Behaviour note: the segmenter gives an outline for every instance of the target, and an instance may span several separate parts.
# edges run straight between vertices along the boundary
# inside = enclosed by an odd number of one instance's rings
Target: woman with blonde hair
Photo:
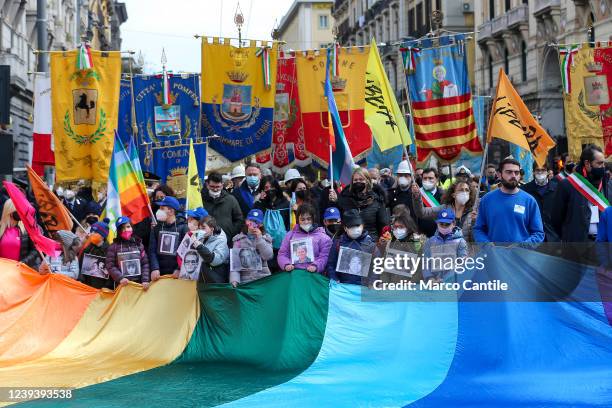
[[[40,257],[37,251],[25,230],[13,203],[9,198],[3,205],[2,214],[0,221],[0,257],[22,262],[35,269],[39,267]]]

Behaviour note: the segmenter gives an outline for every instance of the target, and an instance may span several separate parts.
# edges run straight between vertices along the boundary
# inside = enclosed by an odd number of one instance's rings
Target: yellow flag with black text
[[[50,58],[52,111],[53,115],[52,126],[55,148],[56,182],[69,182],[83,179],[106,184],[108,177],[111,158],[113,154],[114,132],[117,127],[121,68],[121,54],[117,52],[104,52],[87,49],[52,52]]]
[[[375,40],[372,38],[367,64],[365,79],[365,121],[369,126],[376,141],[381,151],[384,151],[400,145],[408,145],[412,143],[407,126],[388,79],[381,60]]]
[[[538,165],[543,165],[546,161],[548,151],[556,144],[533,116],[516,91],[502,69],[500,69],[496,95],[492,105],[487,136],[487,143],[494,138],[502,139],[519,146],[530,151]]]
[[[186,206],[188,210],[195,209],[199,207],[203,207],[203,204],[201,194],[201,188],[196,159],[192,140],[190,140],[189,159],[187,177],[187,192],[186,196],[187,204]]]

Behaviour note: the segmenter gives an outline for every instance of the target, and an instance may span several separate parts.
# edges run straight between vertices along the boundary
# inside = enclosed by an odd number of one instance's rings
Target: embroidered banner
[[[119,105],[119,109],[117,129],[117,133],[124,146],[128,146],[133,134],[132,113],[132,101],[131,82],[130,80],[122,79],[120,84]]]
[[[216,37],[209,43],[209,38],[203,37],[202,43],[202,131],[205,136],[218,136],[209,140],[211,148],[231,161],[235,162],[272,148],[273,121],[276,87],[277,59],[277,46],[269,47],[269,43],[264,42],[261,47],[257,47],[255,41],[251,41],[249,46],[240,48],[232,46],[229,39],[224,39],[222,43]]]

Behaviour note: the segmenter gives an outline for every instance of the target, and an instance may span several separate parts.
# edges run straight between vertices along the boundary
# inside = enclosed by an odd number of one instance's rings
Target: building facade
[[[37,37],[37,2],[32,0],[0,0],[0,65],[10,65],[10,125],[1,130],[0,138],[12,133],[13,138],[14,168],[23,169],[26,163],[31,162],[32,152],[32,122],[34,73],[37,69],[37,55],[33,51],[39,48]],[[128,19],[125,4],[112,0],[47,0],[47,50],[66,50],[76,48],[82,39],[88,40],[94,49],[119,49],[121,43],[119,25]]]
[[[504,70],[530,110],[557,141],[557,148],[552,154],[565,152],[567,148],[567,140],[565,136],[561,76],[557,48],[552,44],[566,44],[590,41],[607,41],[612,39],[611,0],[474,0],[475,23],[478,30],[475,69],[476,88],[479,93],[490,95],[494,94],[500,67]]]
[[[333,1],[313,0],[295,0],[288,11],[282,19],[276,31],[277,39],[286,42],[285,49],[304,50],[322,48],[333,42],[333,34],[334,20],[332,13]]]

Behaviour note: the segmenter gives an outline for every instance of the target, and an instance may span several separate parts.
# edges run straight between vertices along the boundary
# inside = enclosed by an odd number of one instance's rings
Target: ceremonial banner
[[[609,91],[612,84],[612,48],[608,46],[605,48],[596,48],[594,56],[595,62],[597,65],[593,68],[600,68],[600,71],[596,73],[595,79],[585,78],[585,85],[591,94],[591,99],[595,99],[602,103],[598,106],[602,125],[603,146],[606,157],[612,155],[612,101],[610,97]]]
[[[51,88],[51,81],[48,73],[36,73],[34,79],[34,113],[33,117],[34,121],[33,130],[33,148],[32,167],[40,176],[44,176],[44,165],[55,165],[55,156],[53,151],[52,134]]]
[[[422,40],[406,43],[402,50],[405,60],[413,62],[412,68],[408,69],[406,75],[414,118],[415,136],[419,162],[424,162],[432,153],[445,162],[457,160],[463,148],[472,154],[481,154],[483,150],[477,136],[472,107],[471,93],[468,76],[464,35],[443,36],[439,41],[440,47],[433,48],[432,40]]]
[[[121,54],[117,52],[86,51],[90,54],[88,69],[79,69],[77,65],[79,52],[75,50],[63,52],[52,52],[50,60],[51,76],[53,124],[53,132],[55,143],[56,167],[56,182],[69,182],[83,179],[103,183],[107,181],[115,131],[117,125],[121,67]]]
[[[490,142],[494,138],[502,139],[519,146],[530,151],[538,165],[542,166],[546,162],[548,151],[556,144],[532,115],[510,82],[504,71],[500,68],[496,95],[492,106],[488,130],[487,141]]]
[[[139,155],[143,170],[153,173],[160,177],[163,183],[170,185],[174,190],[178,198],[185,198],[187,184],[186,179],[188,165],[190,140],[193,140],[194,148],[197,160],[199,174],[204,174],[206,158],[206,145],[199,133],[200,104],[199,79],[197,74],[186,74],[176,75],[168,74],[170,104],[163,104],[163,95],[162,90],[163,80],[162,75],[152,76],[136,76],[133,80],[135,109],[138,134]]]
[[[48,187],[30,166],[26,166],[32,192],[38,205],[38,212],[43,223],[48,231],[53,231],[64,230],[71,231],[73,227],[73,222],[67,209],[60,200]]]
[[[231,161],[237,161],[271,148],[272,144],[273,120],[276,89],[277,59],[277,44],[270,47],[265,41],[261,47],[256,47],[256,41],[251,41],[249,46],[240,48],[232,46],[229,39],[224,39],[222,44],[218,38],[213,38],[211,44],[205,36],[202,40],[202,131],[205,136],[219,136],[209,140],[210,147]]]
[[[120,83],[119,108],[117,131],[119,138],[124,146],[128,146],[130,140],[133,136],[134,130],[132,122],[132,102],[131,81],[129,80],[122,79]]]
[[[364,87],[366,67],[369,53],[369,47],[362,48],[341,48],[336,50],[335,68],[332,72],[330,80],[343,129],[355,161],[360,160],[368,154],[372,146],[372,132],[364,119],[365,99],[365,91]],[[326,55],[326,50],[318,50],[297,53],[297,73],[306,149],[311,154],[313,159],[326,166],[329,164],[329,128],[328,105],[324,92]]]
[[[372,38],[367,66],[365,88],[365,119],[372,131],[373,136],[376,140],[381,151],[385,151],[397,146],[403,146],[411,143],[411,139],[406,124],[405,119],[400,109],[386,74],[379,54],[377,44]]]
[[[582,146],[588,144],[596,144],[604,149],[602,118],[612,115],[612,111],[607,112],[610,103],[607,74],[609,63],[604,60],[609,51],[591,48],[586,45],[581,48],[573,46],[560,50],[560,59],[562,79],[564,86],[564,103],[565,123],[568,142],[568,152],[575,161],[579,158],[582,151]],[[594,61],[596,52],[599,62]],[[606,155],[610,154],[609,150]]]

